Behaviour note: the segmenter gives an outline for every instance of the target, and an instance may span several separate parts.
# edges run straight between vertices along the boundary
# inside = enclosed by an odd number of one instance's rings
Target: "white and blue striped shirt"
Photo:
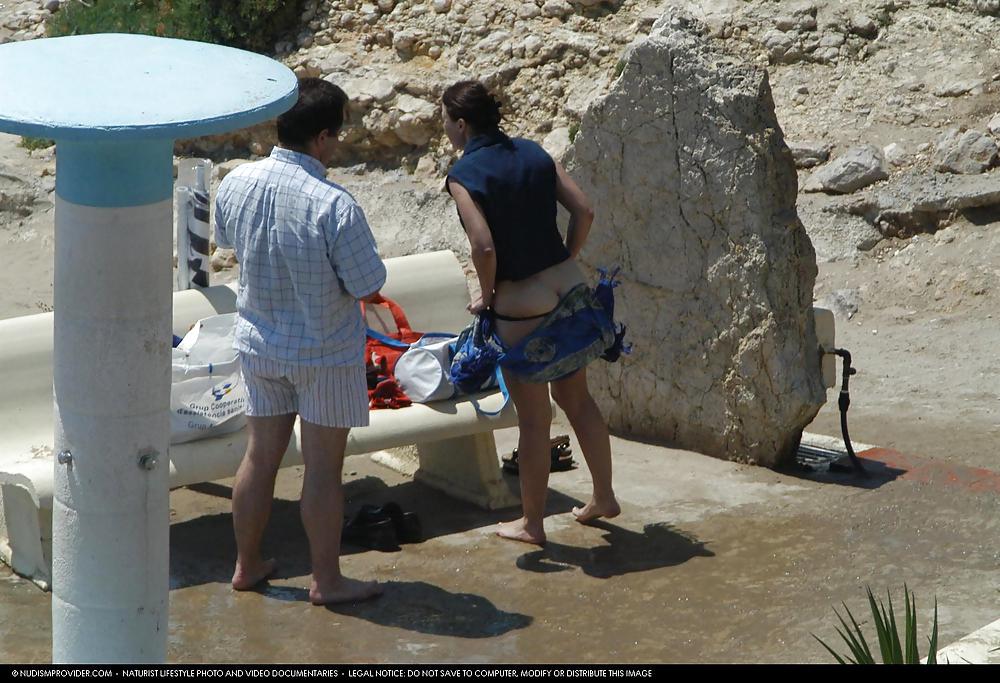
[[[219,246],[234,249],[240,266],[235,348],[242,352],[296,365],[343,366],[364,365],[365,328],[357,300],[379,290],[385,282],[386,269],[377,252],[376,243],[361,208],[345,189],[326,179],[323,163],[309,155],[275,147],[269,158],[237,167],[225,177],[219,188],[215,204],[216,241]]]

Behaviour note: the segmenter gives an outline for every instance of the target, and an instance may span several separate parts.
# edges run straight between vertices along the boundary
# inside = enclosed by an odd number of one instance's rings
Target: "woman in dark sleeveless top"
[[[479,81],[462,81],[447,89],[442,98],[442,115],[446,134],[454,147],[465,152],[449,173],[446,186],[453,198],[470,243],[473,262],[482,292],[468,307],[472,313],[493,312],[498,333],[506,347],[524,348],[548,325],[585,327],[594,302],[576,260],[589,232],[594,215],[587,198],[561,166],[533,141],[508,137],[498,128],[501,119],[498,102]],[[499,525],[499,536],[541,545],[545,541],[543,520],[550,463],[550,429],[552,414],[548,390],[570,421],[593,477],[593,499],[572,513],[582,524],[601,517],[613,517],[621,512],[612,487],[611,447],[606,423],[588,389],[585,366],[607,347],[607,330],[594,329],[587,345],[569,356],[550,349],[556,359],[546,370],[529,377],[516,374],[504,366],[504,376],[519,418],[518,462],[523,508],[522,519]],[[556,224],[557,202],[571,213],[565,243]]]

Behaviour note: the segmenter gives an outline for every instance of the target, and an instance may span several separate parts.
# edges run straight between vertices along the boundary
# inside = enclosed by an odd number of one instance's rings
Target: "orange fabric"
[[[370,409],[391,408],[398,408],[411,405],[411,401],[395,381],[394,372],[397,361],[407,349],[395,347],[369,336],[366,341],[366,372],[368,379]],[[402,308],[394,301],[380,295],[371,303],[387,308],[391,314],[397,331],[393,333],[386,332],[385,336],[409,344],[419,340],[424,334],[413,331]],[[367,316],[367,308],[362,301],[362,315]]]

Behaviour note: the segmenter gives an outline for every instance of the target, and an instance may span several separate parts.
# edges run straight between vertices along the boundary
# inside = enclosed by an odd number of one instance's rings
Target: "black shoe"
[[[363,505],[345,524],[342,531],[342,541],[354,545],[384,551],[398,550],[399,546],[395,526],[392,519],[379,508],[372,505]]]
[[[398,504],[394,502],[386,502],[379,510],[384,514],[388,515],[392,521],[397,538],[400,543],[418,543],[423,540],[422,527],[421,523],[415,512],[404,512]]]

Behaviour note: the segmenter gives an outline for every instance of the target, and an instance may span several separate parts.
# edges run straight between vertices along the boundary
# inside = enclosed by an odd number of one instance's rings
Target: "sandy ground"
[[[549,540],[545,550],[493,537],[495,522],[512,518],[512,511],[485,512],[414,483],[360,455],[347,459],[347,508],[393,500],[421,515],[427,540],[384,553],[345,545],[343,565],[349,576],[372,576],[388,583],[386,596],[373,603],[327,609],[307,605],[308,557],[296,501],[301,484],[301,468],[281,471],[265,550],[282,562],[276,578],[258,593],[234,594],[228,585],[234,555],[228,481],[181,489],[172,494],[169,661],[178,662],[373,662],[378,663],[831,662],[812,634],[836,644],[834,607],[843,601],[861,618],[865,610],[864,585],[880,592],[891,589],[898,604],[904,581],[916,592],[922,653],[937,596],[942,645],[997,619],[1000,491],[975,494],[942,478],[914,480],[884,467],[865,487],[849,476],[820,482],[795,471],[781,473],[615,438],[616,478],[623,515],[587,528],[572,521],[570,508],[590,495],[586,468],[551,475],[547,525]],[[0,566],[0,661],[46,661],[50,655],[50,597]],[[501,451],[513,447],[517,430],[496,433]]]
[[[1000,369],[996,349],[1000,336],[1000,268],[1000,222],[975,223],[963,218],[935,236],[923,235],[908,241],[889,241],[852,262],[821,264],[815,295],[822,300],[835,290],[856,289],[860,303],[851,320],[841,315],[837,321],[837,344],[851,351],[858,374],[851,380],[850,435],[865,442],[985,468],[1000,469],[998,450],[1000,395],[997,380]],[[808,431],[839,435],[839,416],[834,393]]]

